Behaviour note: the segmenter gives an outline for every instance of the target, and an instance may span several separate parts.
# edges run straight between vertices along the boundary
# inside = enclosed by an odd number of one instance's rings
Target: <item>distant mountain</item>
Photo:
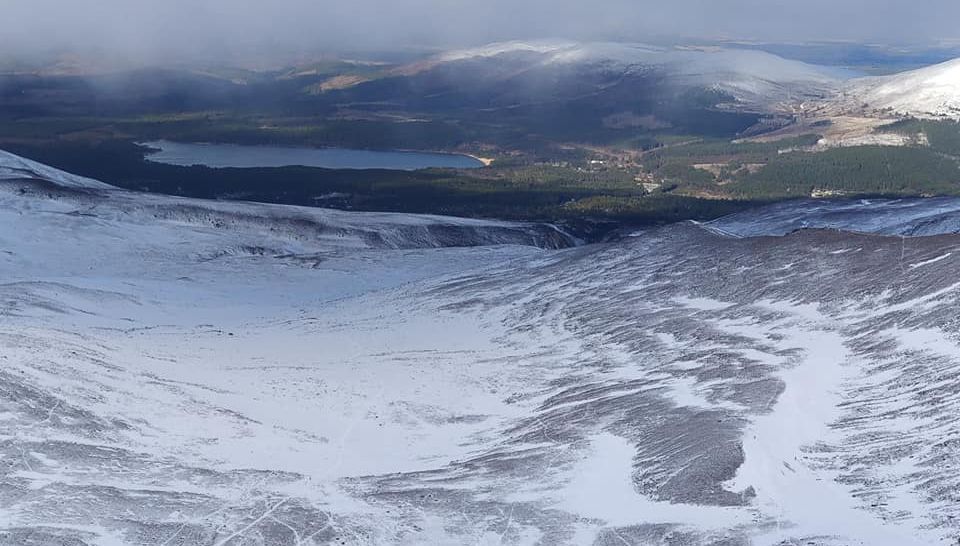
[[[881,112],[925,118],[939,118],[960,119],[960,58],[947,62],[915,70],[882,77],[854,80],[844,92],[844,100],[846,104],[875,112]]]
[[[760,111],[777,110],[780,103],[790,100],[825,97],[834,92],[852,74],[842,69],[818,66],[783,58],[763,51],[712,47],[679,47],[667,48],[635,43],[583,43],[564,41],[533,41],[496,43],[477,48],[449,51],[415,63],[392,68],[365,78],[332,78],[323,84],[324,90],[360,86],[384,78],[425,78],[430,75],[463,74],[464,80],[486,87],[509,81],[537,81],[551,84],[553,89],[572,84],[573,77],[583,80],[585,74],[628,77],[657,75],[669,87],[705,89],[729,94],[733,99],[732,107]],[[470,72],[459,70],[468,67]]]

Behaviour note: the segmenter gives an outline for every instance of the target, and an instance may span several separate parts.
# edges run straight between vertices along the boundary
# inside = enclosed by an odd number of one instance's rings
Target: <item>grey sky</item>
[[[721,37],[783,41],[835,39],[867,40],[880,42],[931,41],[958,36],[955,21],[960,20],[960,2],[953,0],[751,0],[613,0],[568,1],[558,0],[261,0],[0,0],[0,51],[8,55],[23,55],[53,48],[82,51],[106,50],[119,57],[170,59],[255,50],[373,49],[406,46],[455,46],[509,39],[549,37],[646,41],[656,37]]]

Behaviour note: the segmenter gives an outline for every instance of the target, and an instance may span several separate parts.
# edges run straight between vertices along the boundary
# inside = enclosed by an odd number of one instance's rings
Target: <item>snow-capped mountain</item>
[[[714,89],[729,93],[745,108],[764,110],[777,107],[782,102],[821,98],[836,91],[849,74],[844,70],[813,65],[760,51],[705,47],[662,47],[632,43],[583,43],[559,40],[496,43],[476,48],[448,51],[425,60],[393,69],[386,75],[397,77],[411,77],[439,70],[448,70],[459,63],[470,63],[476,73],[477,63],[511,67],[502,77],[516,78],[519,73],[542,74],[541,79],[561,84],[556,76],[547,76],[561,70],[565,73],[590,71],[614,74],[633,74],[654,73],[664,76],[673,86]],[[354,79],[349,85],[363,84],[366,80]],[[481,82],[482,85],[491,85],[491,81]]]
[[[744,213],[706,226],[688,223],[647,230],[617,242],[561,249],[566,238],[548,226],[202,201],[120,191],[2,153],[0,198],[0,543],[94,545],[486,544],[875,545],[950,544],[960,530],[960,417],[960,328],[956,320],[960,237],[948,234],[954,222],[928,222],[960,209],[960,200],[877,202],[822,203]],[[851,230],[902,232],[904,217],[889,213],[899,207],[916,226],[938,224],[942,236],[914,238],[790,227],[838,226]],[[437,238],[432,230],[440,226],[462,238]]]
[[[960,119],[960,58],[940,64],[889,76],[856,80],[844,92],[845,102],[851,106],[864,108],[870,111],[881,112],[925,118],[941,118]]]
[[[662,67],[678,75],[696,78],[699,83],[708,84],[715,83],[735,89],[757,80],[771,83],[832,85],[848,75],[845,71],[787,59],[763,51],[712,47],[661,47],[644,44],[611,42],[595,43],[584,43],[561,41],[538,42],[509,42],[492,44],[478,48],[452,51],[438,55],[432,62],[437,63],[496,57],[514,54],[534,54],[542,56],[537,61],[543,64],[600,64],[621,70],[649,67]]]

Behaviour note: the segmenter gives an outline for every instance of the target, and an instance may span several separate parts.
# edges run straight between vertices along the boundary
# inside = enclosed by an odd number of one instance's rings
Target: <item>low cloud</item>
[[[0,0],[0,51],[8,58],[70,53],[100,55],[140,62],[221,58],[233,56],[288,55],[311,52],[454,47],[502,40],[553,37],[593,40],[641,41],[730,38],[787,41],[818,40],[851,40],[890,43],[925,41],[954,37],[960,6],[956,0],[927,0],[920,5],[899,0],[656,0],[599,0],[574,2],[553,0],[245,0]]]

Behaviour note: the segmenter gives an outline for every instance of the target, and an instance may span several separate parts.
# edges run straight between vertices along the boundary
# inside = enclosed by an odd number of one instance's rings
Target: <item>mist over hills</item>
[[[529,39],[386,60],[376,57],[327,57],[269,69],[187,65],[126,71],[22,71],[0,75],[0,145],[25,156],[120,186],[195,197],[244,198],[271,202],[367,210],[449,214],[555,222],[592,237],[623,224],[645,224],[684,219],[706,220],[760,202],[791,197],[953,195],[960,186],[960,139],[951,114],[958,92],[951,79],[932,73],[950,73],[949,63],[880,77],[867,75],[862,66],[840,67],[792,60],[761,50],[757,44],[674,45]],[[145,142],[161,141],[463,153],[480,157],[490,166],[477,171],[351,172],[301,168],[227,170],[163,166],[147,162]]]

